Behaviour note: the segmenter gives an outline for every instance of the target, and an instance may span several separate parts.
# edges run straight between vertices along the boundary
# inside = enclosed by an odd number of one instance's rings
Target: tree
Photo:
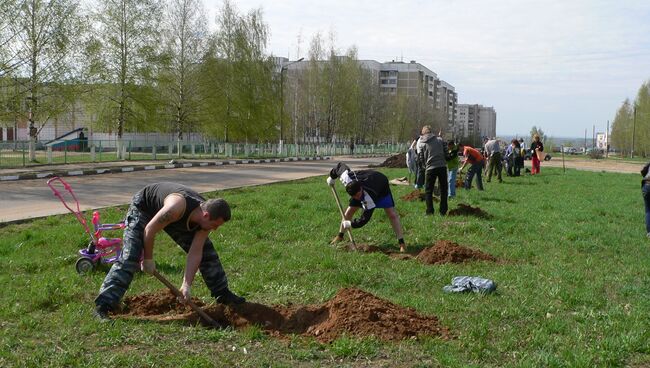
[[[633,148],[636,153],[640,153],[643,157],[647,157],[650,153],[650,81],[646,81],[639,89],[635,100],[636,110],[635,145]]]
[[[77,74],[75,58],[77,49],[74,39],[84,34],[84,23],[80,15],[78,2],[74,0],[24,0],[16,7],[17,14],[10,26],[15,37],[8,45],[9,53],[15,56],[15,72],[19,78],[15,80],[21,84],[17,91],[26,102],[27,108],[26,114],[29,122],[30,150],[30,161],[35,159],[34,144],[40,131],[50,119],[66,111],[75,101],[74,85]]]
[[[12,26],[18,19],[14,16],[18,11],[18,4],[17,0],[2,0],[0,3],[0,78],[6,77],[17,65],[16,55],[10,52],[12,43],[17,36],[16,32],[17,28]]]
[[[631,151],[631,147],[633,124],[633,108],[629,99],[626,99],[618,110],[612,124],[611,139],[611,143],[614,148],[620,151],[624,154]]]
[[[199,92],[200,75],[199,71],[201,62],[207,50],[208,32],[202,4],[199,0],[170,0],[167,5],[165,14],[163,31],[164,47],[164,63],[159,84],[166,109],[166,114],[173,123],[173,130],[176,134],[179,144],[183,137],[183,131],[187,131],[198,126],[202,109],[202,103]]]
[[[545,143],[546,139],[546,137],[541,127],[532,126],[530,133],[530,138],[532,142],[533,138],[536,134],[539,135],[541,143]]]
[[[218,134],[223,136],[225,141],[236,139],[246,140],[261,139],[273,135],[277,118],[277,99],[275,95],[276,88],[273,83],[273,73],[274,65],[272,59],[265,54],[268,40],[268,26],[264,23],[261,10],[252,10],[242,16],[232,3],[226,0],[216,18],[217,30],[211,42],[209,51],[205,59],[202,79],[205,83],[202,89],[209,103],[211,119],[205,127],[206,132],[214,136]]]
[[[108,127],[117,122],[118,154],[122,156],[122,139],[124,131],[129,128],[129,124],[138,121],[151,125],[151,118],[156,116],[156,111],[151,109],[157,104],[151,104],[156,95],[152,88],[159,68],[159,53],[158,42],[162,8],[159,0],[103,0],[94,15],[95,22],[94,37],[88,44],[87,50],[90,60],[89,66],[93,82],[100,84],[96,91],[99,97],[94,99],[103,102],[96,106],[100,117]]]

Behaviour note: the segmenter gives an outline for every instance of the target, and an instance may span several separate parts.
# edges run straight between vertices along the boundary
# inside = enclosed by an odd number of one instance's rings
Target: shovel
[[[214,327],[219,328],[223,327],[206,313],[191,300],[187,300],[187,304],[207,322]],[[184,299],[182,294],[179,289],[178,289],[164,277],[155,269],[152,274],[166,286],[170,289],[170,290],[177,298]]]
[[[343,221],[345,218],[341,203],[338,194],[336,190],[333,186],[330,186],[330,187],[335,198]],[[347,228],[349,229],[346,229],[352,244],[352,249],[356,251],[356,245],[353,238],[351,231],[351,229]]]

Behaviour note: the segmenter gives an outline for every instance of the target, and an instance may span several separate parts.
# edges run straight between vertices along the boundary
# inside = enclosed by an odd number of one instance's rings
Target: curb
[[[166,169],[197,167],[216,166],[266,163],[285,162],[308,161],[331,160],[330,156],[317,156],[315,157],[294,157],[274,159],[233,160],[213,161],[182,163],[175,163],[148,165],[103,168],[80,170],[58,171],[45,171],[37,173],[29,173],[13,175],[0,176],[0,182],[5,181],[40,179],[54,177],[62,177],[105,174],[114,173],[120,173],[138,171]]]

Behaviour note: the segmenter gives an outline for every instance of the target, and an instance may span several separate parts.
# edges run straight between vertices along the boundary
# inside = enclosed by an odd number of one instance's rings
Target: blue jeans
[[[650,234],[650,183],[646,182],[641,190],[643,194],[643,200],[645,203],[645,229],[648,234]]]
[[[458,168],[453,168],[448,170],[448,181],[449,197],[455,197],[456,193],[456,181]]]
[[[477,186],[478,190],[483,190],[482,175],[483,165],[483,161],[476,163],[471,165],[465,180],[465,189],[471,189],[471,182],[475,174],[477,178]]]

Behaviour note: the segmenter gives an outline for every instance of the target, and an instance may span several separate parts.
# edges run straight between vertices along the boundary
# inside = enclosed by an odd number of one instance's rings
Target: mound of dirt
[[[473,207],[467,204],[459,203],[457,208],[451,210],[446,214],[449,216],[473,216],[483,218],[488,218],[491,216],[478,207]]]
[[[425,201],[425,193],[420,191],[416,189],[410,193],[399,198],[405,201],[414,201],[418,200],[421,201]],[[435,196],[432,197],[433,202],[437,202],[436,203],[440,202],[439,198]]]
[[[407,168],[406,159],[406,153],[401,153],[396,155],[395,155],[388,158],[382,163],[376,166],[378,167],[399,168]]]
[[[491,261],[497,261],[497,259],[491,255],[474,249],[469,248],[447,240],[438,240],[435,245],[424,249],[417,255],[416,259],[423,263],[428,264],[459,263],[478,260]]]
[[[436,336],[449,337],[448,329],[440,326],[438,319],[434,316],[423,316],[413,309],[402,307],[355,288],[341,289],[330,301],[320,305],[294,306],[277,306],[271,307],[254,303],[247,303],[234,307],[229,307],[217,304],[205,307],[201,300],[195,299],[196,304],[204,308],[205,312],[223,326],[229,326],[239,329],[255,325],[259,326],[270,334],[276,336],[295,334],[314,337],[322,342],[330,342],[344,334],[357,337],[374,336],[383,340],[399,340],[420,336]],[[115,313],[116,316],[161,321],[179,321],[194,324],[199,322],[198,316],[185,306],[178,303],[172,294],[165,290],[160,292],[143,294],[125,298],[123,310]]]
[[[424,201],[425,199],[425,193],[421,191],[416,189],[410,193],[399,198],[405,201],[416,201],[414,200]]]

